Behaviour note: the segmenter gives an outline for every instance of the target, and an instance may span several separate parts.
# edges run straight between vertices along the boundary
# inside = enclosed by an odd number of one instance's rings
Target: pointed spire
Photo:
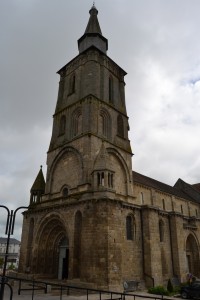
[[[43,172],[42,170],[42,166],[40,166],[40,169],[36,178],[32,186],[31,191],[40,191],[44,193],[45,187],[45,182]]]
[[[85,34],[90,33],[98,33],[102,35],[101,29],[99,23],[97,16],[98,15],[98,11],[95,6],[93,2],[93,5],[89,12],[90,13],[90,17],[85,31]]]
[[[111,166],[109,155],[105,147],[104,143],[103,142],[100,150],[96,158],[94,166],[94,170],[109,170],[107,169],[111,170],[112,169]]]
[[[45,190],[45,182],[43,173],[42,168],[42,166],[40,166],[40,170],[31,188],[30,193],[31,193],[30,198],[30,205],[32,205],[40,202],[42,194],[44,194]]]
[[[93,5],[89,12],[90,13],[90,17],[84,34],[78,41],[78,46],[80,54],[81,53],[87,49],[92,46],[94,46],[106,54],[106,52],[108,48],[108,42],[106,38],[104,37],[103,37],[99,23],[97,15],[98,15],[98,11],[93,2]]]

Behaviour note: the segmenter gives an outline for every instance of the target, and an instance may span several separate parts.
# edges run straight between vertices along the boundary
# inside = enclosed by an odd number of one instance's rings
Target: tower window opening
[[[63,197],[67,197],[69,193],[69,190],[66,186],[63,190],[63,191],[62,195],[63,193]]]
[[[104,186],[105,183],[104,178],[104,172],[99,173],[98,171],[97,176],[97,182],[98,186]]]
[[[73,74],[70,79],[69,94],[69,95],[75,93],[76,82],[76,78],[75,74]]]
[[[113,187],[113,174],[109,173],[108,174],[108,187],[114,188]]]
[[[113,78],[111,77],[109,77],[109,102],[112,103],[113,103]]]
[[[101,184],[103,187],[105,182],[104,181],[104,172],[102,172],[101,175]]]
[[[122,115],[118,115],[117,120],[117,133],[120,137],[124,138],[124,124],[123,120]]]
[[[65,133],[66,123],[66,117],[63,115],[60,120],[59,133],[59,135],[63,135]]]
[[[165,201],[166,200],[162,199],[163,210],[165,210]]]
[[[126,219],[126,234],[127,240],[133,240],[133,235],[132,222],[133,224],[132,218],[131,216],[127,216]]]
[[[159,230],[160,242],[163,242],[164,240],[164,223],[161,219],[159,222]]]

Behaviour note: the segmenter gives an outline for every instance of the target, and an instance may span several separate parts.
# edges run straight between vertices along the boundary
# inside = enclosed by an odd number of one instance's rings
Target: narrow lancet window
[[[124,124],[123,120],[122,115],[118,115],[117,120],[117,133],[120,137],[124,138]]]
[[[111,77],[109,77],[109,102],[113,104],[113,97],[114,99],[113,94],[113,78]]]

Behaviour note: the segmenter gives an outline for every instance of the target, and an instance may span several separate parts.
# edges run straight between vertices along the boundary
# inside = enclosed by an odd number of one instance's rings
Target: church
[[[60,77],[58,95],[53,121],[52,135],[47,155],[47,172],[45,181],[41,168],[31,188],[29,208],[24,212],[19,269],[19,273],[34,275],[35,278],[65,280],[68,284],[113,290],[122,290],[131,282],[136,282],[143,287],[166,285],[171,278],[184,282],[188,272],[200,278],[200,183],[190,185],[179,178],[173,187],[138,173],[132,170],[132,152],[128,135],[129,127],[125,96],[125,71],[107,55],[108,41],[103,35],[99,24],[97,8],[93,5],[89,12],[89,20],[84,33],[78,40],[79,54],[66,64],[57,72]]]

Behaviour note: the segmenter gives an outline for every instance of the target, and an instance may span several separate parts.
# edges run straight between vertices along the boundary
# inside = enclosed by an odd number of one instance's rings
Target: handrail
[[[126,293],[96,289],[81,287],[74,286],[61,283],[60,284],[51,282],[35,280],[31,279],[19,278],[11,276],[7,276],[8,279],[13,280],[19,281],[18,295],[20,295],[21,291],[26,290],[28,289],[23,289],[21,285],[23,281],[24,282],[31,282],[33,287],[32,289],[30,288],[29,290],[32,290],[32,299],[34,299],[34,291],[37,290],[37,286],[43,284],[46,286],[43,289],[42,287],[39,289],[44,290],[44,293],[47,293],[47,285],[48,285],[52,286],[55,290],[57,288],[60,292],[60,300],[62,300],[63,292],[63,291],[67,291],[68,296],[69,294],[69,289],[74,290],[85,291],[86,293],[86,299],[88,300],[89,298],[89,293],[95,293],[99,294],[99,299],[101,300],[102,298],[102,294],[108,294],[109,298],[105,298],[108,300],[116,300],[114,299],[121,300],[125,300],[126,296],[135,298],[136,297],[141,298],[145,298],[144,297],[148,299],[161,300],[165,299],[166,300],[171,300],[171,298],[163,297],[163,295],[158,295],[154,296],[150,295],[143,295],[135,293],[129,293],[131,292]]]

